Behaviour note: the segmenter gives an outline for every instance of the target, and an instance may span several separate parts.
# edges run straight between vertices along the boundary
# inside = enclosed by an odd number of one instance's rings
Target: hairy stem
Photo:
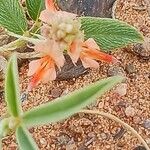
[[[18,39],[8,44],[1,47],[0,48],[0,53],[4,52],[5,51],[12,51],[18,48],[24,47],[26,44],[26,42],[24,40]]]
[[[11,54],[15,50],[19,48],[21,48],[25,46],[26,46],[27,42],[24,40],[20,38],[8,44],[1,47],[0,48],[0,55],[1,55],[8,58]],[[28,31],[26,33],[25,32],[23,36],[27,37],[31,37],[32,35],[30,33],[31,30],[32,33],[36,33],[39,29],[41,25],[41,22],[37,21],[36,21],[31,28],[30,31]],[[20,58],[27,59],[27,55],[23,57],[23,54],[20,53],[21,58],[20,56]],[[30,57],[30,54],[29,55]]]
[[[103,117],[109,118],[110,119],[118,123],[119,123],[127,129],[127,130],[131,131],[131,132],[134,136],[138,138],[138,139],[143,145],[146,149],[146,150],[150,150],[149,146],[147,144],[142,137],[138,134],[136,130],[121,120],[117,117],[111,114],[99,111],[91,110],[81,110],[80,113],[94,114],[99,115]]]

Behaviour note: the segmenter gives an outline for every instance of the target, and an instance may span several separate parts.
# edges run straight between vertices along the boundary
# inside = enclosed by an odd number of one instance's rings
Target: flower
[[[99,47],[94,40],[95,39],[90,38],[89,39],[82,43],[82,49],[80,53],[80,58],[84,67],[87,68],[97,68],[99,67],[99,63],[96,61],[104,61],[110,63],[115,63],[119,61],[114,57],[103,52],[100,52],[100,48]]]
[[[55,67],[57,66],[60,69],[64,64],[65,59],[64,58],[62,50],[61,52],[59,46],[54,40],[47,40],[37,43],[34,47],[35,51],[37,51],[43,53],[43,57],[40,59],[31,61],[29,64],[29,70],[27,75],[32,77],[29,83],[28,88],[27,90],[30,91],[41,81],[46,82],[57,79],[56,78],[56,71]]]
[[[84,67],[87,68],[91,67],[92,68],[98,68],[99,66],[98,62],[96,61],[117,62],[117,61],[113,56],[100,52],[100,48],[92,38],[88,39],[89,40],[84,41],[84,35],[82,31],[80,30],[81,26],[81,21],[78,19],[76,14],[69,13],[64,11],[58,11],[55,6],[53,0],[45,0],[46,9],[41,12],[40,17],[40,18],[43,22],[43,26],[41,28],[41,38],[36,44],[35,42],[34,50],[41,53],[42,54],[42,58],[37,60],[34,60],[30,62],[29,67],[28,76],[32,76],[28,86],[28,91],[31,91],[38,83],[43,82],[47,82],[51,80],[55,80],[56,78],[56,66],[60,71],[61,67],[63,67],[65,60],[63,53],[66,50],[68,54],[72,60],[72,61],[75,65],[79,58],[80,58]]]

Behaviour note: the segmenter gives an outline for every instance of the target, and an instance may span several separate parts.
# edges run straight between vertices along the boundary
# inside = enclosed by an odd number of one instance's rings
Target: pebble
[[[143,146],[137,146],[137,147],[132,150],[145,150],[147,149]]]
[[[104,133],[101,133],[100,136],[101,140],[105,140],[108,139],[108,134]]]
[[[134,53],[138,55],[141,59],[146,60],[150,60],[150,41],[146,39],[145,38],[145,42],[142,44],[135,44],[133,50]]]
[[[124,128],[119,128],[119,130],[114,134],[116,135],[113,135],[114,140],[117,140],[122,138],[126,131]]]
[[[147,129],[150,129],[150,119],[148,119],[143,122],[143,127]]]
[[[51,94],[53,98],[57,98],[61,96],[62,92],[63,92],[62,89],[58,88],[55,88],[51,90]]]
[[[126,74],[123,68],[119,66],[113,66],[109,67],[109,68],[107,72],[108,76],[115,76],[117,75],[124,76],[125,78]]]
[[[26,101],[28,97],[28,93],[27,92],[23,92],[21,95],[21,98],[20,98],[22,102]]]
[[[118,96],[122,96],[126,95],[127,91],[127,84],[125,83],[120,84],[116,89],[115,92],[116,93],[120,95]]]
[[[58,137],[57,138],[57,139],[60,145],[66,144],[65,145],[70,141],[70,137],[69,136],[65,134],[66,135],[62,135]]]
[[[129,63],[131,64],[127,64],[125,70],[128,74],[131,74],[136,73],[136,69],[133,64]]]
[[[66,150],[73,150],[77,148],[77,147],[74,140],[73,141],[73,137],[67,144],[66,146]]]
[[[141,118],[139,116],[135,116],[134,118],[133,116],[133,120],[134,124],[140,124],[141,122]]]
[[[125,109],[125,113],[127,117],[134,117],[135,115],[135,109],[132,107],[130,106]]]
[[[47,141],[43,138],[42,139],[41,137],[40,142],[42,145],[47,145]]]

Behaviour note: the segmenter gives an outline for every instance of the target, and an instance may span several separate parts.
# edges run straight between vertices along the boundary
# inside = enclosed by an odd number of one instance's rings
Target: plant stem
[[[23,59],[30,59],[37,58],[41,58],[41,54],[39,52],[35,52],[34,50],[34,52],[20,53],[17,52],[17,54],[18,58]]]
[[[11,55],[9,54],[13,53],[11,52],[18,48],[20,48],[24,47],[27,43],[26,41],[20,38],[21,39],[18,39],[8,44],[1,47],[0,48],[0,55],[7,57]],[[39,29],[41,25],[41,22],[37,21],[36,21],[33,26],[32,26],[30,30],[32,33],[36,33]],[[28,31],[23,35],[26,37],[31,37],[30,32]],[[20,54],[22,55],[21,52]]]
[[[20,48],[24,46],[25,46],[26,42],[24,40],[18,39],[8,44],[1,47],[0,48],[0,53],[4,52],[5,51],[12,51],[18,48]]]
[[[146,149],[146,150],[150,150],[149,146],[147,144],[142,137],[138,134],[136,130],[129,125],[124,122],[117,117],[111,114],[99,111],[91,110],[82,110],[78,112],[82,113],[93,114],[99,115],[103,117],[105,117],[117,122],[118,123],[119,123],[123,126],[130,131],[131,131],[131,132],[134,136],[138,138],[138,139],[143,145]]]

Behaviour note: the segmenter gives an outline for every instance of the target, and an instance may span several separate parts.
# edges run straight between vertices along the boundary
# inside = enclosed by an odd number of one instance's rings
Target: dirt
[[[29,130],[31,134],[32,134],[41,150],[88,150],[123,150],[144,149],[136,138],[129,132],[125,132],[122,126],[110,120],[100,117],[91,115],[83,114],[77,114],[68,119],[55,124],[51,124],[40,127],[36,127]],[[150,130],[148,125],[147,120],[150,120],[150,61],[141,61],[142,58],[138,57],[136,54],[132,53],[133,47],[131,46],[117,51],[112,54],[122,62],[116,66],[123,68],[125,74],[127,78],[126,82],[127,86],[127,93],[123,96],[119,96],[115,94],[115,89],[109,92],[102,97],[97,100],[98,101],[87,108],[92,109],[100,110],[111,113],[117,116],[124,121],[136,129],[141,136],[145,139],[150,147]],[[89,74],[84,75],[79,77],[79,78],[66,81],[55,81],[45,84],[41,84],[28,95],[28,100],[23,102],[24,111],[34,107],[47,102],[53,100],[54,95],[52,94],[53,89],[61,89],[61,95],[67,94],[70,92],[85,86],[91,83],[108,76],[108,70],[113,67],[117,67],[104,63],[100,63],[99,69],[89,71]],[[150,38],[150,17],[146,5],[142,1],[138,0],[119,0],[117,5],[116,14],[116,18],[125,21],[134,26],[146,36]],[[16,150],[17,148],[15,137],[14,133],[13,135],[3,138],[3,150]],[[27,64],[20,68],[20,88],[22,89],[22,93],[26,89],[28,81],[27,72]],[[3,96],[0,97],[0,102],[1,116],[6,110],[6,105]],[[131,116],[125,113],[130,106],[134,112]],[[130,71],[126,69],[129,64],[132,64],[132,67]],[[142,6],[146,9],[141,9]],[[131,70],[134,68],[134,71]]]

